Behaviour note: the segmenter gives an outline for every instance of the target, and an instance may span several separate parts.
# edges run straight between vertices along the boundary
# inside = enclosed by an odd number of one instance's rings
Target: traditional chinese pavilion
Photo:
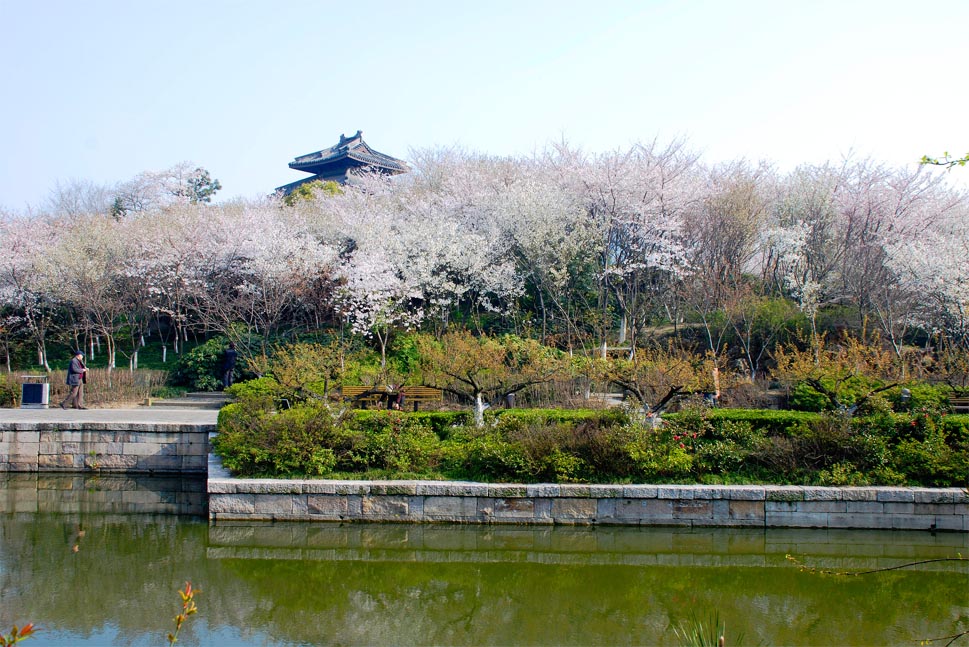
[[[341,134],[339,142],[330,148],[297,157],[289,164],[289,168],[313,174],[311,176],[277,188],[278,192],[287,195],[303,184],[317,180],[332,181],[342,184],[346,183],[349,171],[357,169],[374,170],[393,175],[407,172],[408,168],[405,162],[372,149],[362,138],[362,131],[358,130],[351,138]]]

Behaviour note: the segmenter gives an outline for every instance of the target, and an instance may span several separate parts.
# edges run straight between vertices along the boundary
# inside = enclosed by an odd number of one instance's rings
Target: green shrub
[[[214,449],[222,458],[224,466],[236,474],[243,476],[274,476],[279,477],[324,476],[334,470],[338,465],[354,448],[352,432],[345,427],[345,418],[323,406],[309,405],[278,412],[266,411],[253,406],[251,401],[227,405],[220,413],[219,420],[220,432],[213,442]]]
[[[636,434],[636,438],[627,445],[627,451],[637,470],[637,475],[642,483],[657,480],[683,479],[690,476],[693,468],[694,459],[686,443],[670,434],[666,429],[640,428]]]
[[[818,477],[818,484],[825,486],[865,486],[870,484],[869,480],[857,470],[853,464],[845,462],[833,464],[830,470],[821,470]]]
[[[169,379],[171,386],[184,386],[197,391],[216,391],[222,386],[221,377],[225,353],[228,343],[225,337],[220,336],[211,339],[180,355],[170,375]]]
[[[367,470],[378,469],[393,472],[419,472],[436,469],[440,459],[440,446],[438,438],[431,429],[419,420],[401,413],[392,411],[362,418],[356,417],[354,427],[362,432],[361,441],[353,450],[353,460],[355,467]]]
[[[187,388],[183,387],[163,386],[151,388],[150,397],[162,399],[170,399],[182,397],[186,394]]]
[[[908,412],[926,409],[942,412],[948,410],[948,399],[953,391],[946,385],[936,385],[918,382],[902,384],[899,388],[890,390],[886,396],[895,411],[902,412]],[[905,402],[902,397],[902,388],[908,388],[910,398]]]
[[[522,447],[508,441],[492,430],[481,433],[469,434],[463,437],[456,436],[446,441],[442,453],[442,469],[458,478],[485,481],[531,481],[538,470]]]
[[[16,407],[19,401],[20,386],[10,375],[0,374],[0,407]]]
[[[809,385],[803,382],[799,382],[791,387],[788,400],[788,404],[792,409],[800,411],[819,412],[831,407],[830,400],[826,395],[822,394]]]
[[[261,377],[236,383],[232,385],[225,390],[227,394],[239,399],[248,399],[262,397],[274,398],[278,392],[279,388],[279,384],[271,377]]]

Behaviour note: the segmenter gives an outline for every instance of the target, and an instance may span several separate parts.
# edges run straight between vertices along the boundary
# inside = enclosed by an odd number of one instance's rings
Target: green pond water
[[[805,571],[785,557],[790,554],[809,567],[837,571],[886,568],[917,560],[969,556],[968,535],[897,532],[487,526],[286,524],[255,523],[207,525],[202,481],[68,476],[0,475],[0,628],[34,621],[43,631],[23,645],[163,645],[181,603],[177,591],[188,579],[200,590],[197,615],[190,618],[179,640],[179,645],[677,645],[670,625],[716,612],[727,624],[727,644],[779,645],[908,645],[969,629],[969,569],[966,562],[940,561],[914,568],[850,577]]]

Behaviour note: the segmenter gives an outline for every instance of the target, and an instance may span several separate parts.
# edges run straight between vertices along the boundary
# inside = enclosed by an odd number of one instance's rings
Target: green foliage
[[[172,386],[185,386],[192,390],[199,391],[215,391],[221,387],[221,370],[228,342],[224,337],[215,337],[180,355],[170,375],[169,381]]]
[[[921,165],[933,165],[945,167],[950,170],[956,166],[965,167],[969,161],[969,154],[962,157],[954,157],[948,152],[944,152],[941,158],[937,158],[923,155],[920,161]]]
[[[895,411],[913,411],[926,408],[941,412],[948,408],[948,400],[952,392],[951,388],[942,384],[931,384],[920,382],[904,383],[897,389],[892,389],[886,396]],[[902,388],[908,388],[910,397],[907,401],[902,398]]]
[[[414,473],[436,469],[439,461],[440,446],[438,438],[431,429],[416,418],[404,415],[400,412],[388,411],[376,415],[356,418],[353,428],[363,433],[355,437],[360,441],[352,450],[355,466],[365,470],[376,469],[398,472]]]
[[[321,196],[329,196],[338,195],[343,193],[342,189],[337,182],[331,181],[314,180],[300,185],[289,194],[283,198],[284,203],[289,206],[293,206],[302,201],[312,201]]]
[[[644,482],[687,479],[693,470],[694,457],[686,444],[666,431],[659,429],[645,428],[640,431],[639,437],[628,445],[629,456],[635,464],[639,475]]]
[[[969,480],[969,416],[949,416],[926,410],[911,414],[892,413],[888,401],[873,397],[866,416],[850,417],[842,414],[693,408],[665,417],[666,424],[656,428],[632,421],[623,411],[561,410],[501,410],[487,419],[485,427],[475,427],[469,412],[435,412],[351,411],[310,400],[288,410],[276,411],[276,383],[267,377],[238,384],[229,391],[239,400],[223,408],[219,416],[220,434],[214,445],[229,469],[244,476],[322,476],[335,473],[345,477],[469,479],[490,482],[754,482],[835,485],[867,484],[878,485],[916,484],[938,486],[965,485]]]
[[[714,612],[712,616],[706,621],[699,619],[696,615],[695,611],[691,611],[689,619],[670,626],[681,647],[715,647],[726,644],[726,624],[720,618],[718,612]],[[730,641],[729,645],[740,645],[744,642],[742,632]],[[724,641],[720,642],[723,637]]]
[[[181,397],[187,393],[188,389],[184,387],[160,386],[152,389],[149,397],[163,399],[171,399]]]
[[[820,393],[813,387],[803,382],[799,382],[791,387],[788,402],[790,407],[795,410],[801,411],[820,412],[832,406],[828,397]]]
[[[353,449],[352,432],[344,427],[345,418],[327,407],[313,404],[282,411],[267,411],[258,405],[258,399],[229,405],[220,412],[219,420],[220,432],[213,442],[214,449],[222,457],[224,466],[233,472],[245,476],[275,476],[279,477],[324,476],[332,472],[342,457]]]
[[[0,407],[13,407],[17,405],[19,401],[19,386],[11,375],[0,374]]]
[[[251,399],[259,397],[266,397],[275,398],[279,391],[280,385],[273,377],[261,377],[236,383],[225,389],[225,393],[231,396],[241,399]]]

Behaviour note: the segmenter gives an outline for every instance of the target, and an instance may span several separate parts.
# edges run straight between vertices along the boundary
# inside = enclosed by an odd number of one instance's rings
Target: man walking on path
[[[60,403],[60,407],[64,409],[68,408],[66,404],[71,403],[71,407],[77,409],[87,409],[83,405],[83,384],[85,381],[85,374],[87,370],[83,363],[84,353],[77,349],[69,365],[66,382],[70,389],[68,396]]]

